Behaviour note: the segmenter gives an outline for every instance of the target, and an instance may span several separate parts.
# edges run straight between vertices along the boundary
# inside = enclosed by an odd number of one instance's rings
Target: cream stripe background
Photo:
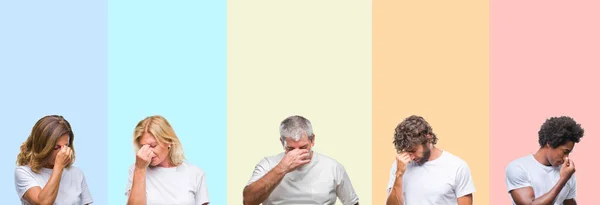
[[[232,0],[228,2],[228,28],[227,121],[227,186],[228,204],[240,204],[242,200],[242,191],[253,171],[255,164],[264,157],[277,154],[283,150],[279,142],[278,125],[286,116],[297,114],[302,115],[311,120],[316,137],[314,150],[332,157],[345,166],[362,204],[370,204],[372,200],[371,195],[371,133],[371,1],[253,1]]]

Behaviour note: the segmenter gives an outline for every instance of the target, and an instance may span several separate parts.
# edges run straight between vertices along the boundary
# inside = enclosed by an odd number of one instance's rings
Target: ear
[[[311,146],[314,146],[316,138],[316,136],[317,135],[313,134],[311,144]]]

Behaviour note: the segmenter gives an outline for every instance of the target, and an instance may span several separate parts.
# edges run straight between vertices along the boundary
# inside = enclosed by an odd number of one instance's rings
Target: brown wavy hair
[[[405,151],[408,149],[421,144],[425,144],[430,141],[433,145],[437,143],[437,138],[430,125],[424,118],[420,116],[412,115],[401,122],[395,129],[394,138],[393,142],[398,153]]]
[[[32,129],[31,133],[24,143],[20,146],[20,153],[18,154],[16,164],[19,166],[23,166],[28,165],[34,173],[38,173],[40,169],[48,163],[48,158],[54,149],[58,139],[66,134],[69,136],[69,147],[72,149],[73,153],[71,161],[65,167],[69,167],[75,162],[74,136],[69,122],[59,115],[49,115],[38,120]]]

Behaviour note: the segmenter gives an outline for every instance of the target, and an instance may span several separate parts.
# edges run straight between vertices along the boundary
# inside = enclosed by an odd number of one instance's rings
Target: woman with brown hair
[[[20,152],[17,157],[17,167],[15,170],[15,187],[19,197],[23,205],[36,204],[36,205],[43,204],[91,204],[93,201],[87,186],[83,171],[71,165],[75,162],[75,153],[73,143],[74,135],[70,125],[62,116],[54,115],[49,115],[40,119],[33,127],[30,135],[20,148]]]

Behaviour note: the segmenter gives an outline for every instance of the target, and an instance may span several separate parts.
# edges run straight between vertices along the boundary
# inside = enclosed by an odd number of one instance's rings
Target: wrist
[[[146,167],[137,166],[136,164],[134,171],[135,172],[139,172],[137,173],[141,172],[145,173],[146,171]]]
[[[58,171],[62,172],[63,168],[64,170],[64,165],[60,164],[55,164],[53,167],[53,171]]]
[[[398,178],[402,178],[403,174],[405,173],[399,170],[397,170],[395,175],[397,179]]]
[[[288,173],[288,169],[284,168],[286,167],[280,163],[281,164],[278,164],[275,168],[277,172],[277,173],[282,174],[284,175]]]
[[[560,176],[559,181],[558,179],[558,184],[562,184],[562,185],[566,184],[566,182],[572,177],[570,176]]]

